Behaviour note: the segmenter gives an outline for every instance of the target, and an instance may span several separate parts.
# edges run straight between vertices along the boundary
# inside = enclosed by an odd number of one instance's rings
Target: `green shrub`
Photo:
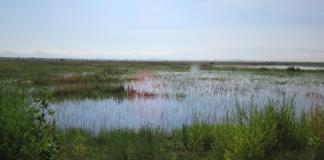
[[[55,123],[48,123],[46,120],[46,115],[54,113],[48,109],[48,105],[45,99],[43,99],[36,104],[29,101],[25,90],[16,88],[11,84],[1,84],[0,87],[0,155],[1,159],[30,159],[34,160],[41,159],[55,159],[58,148],[58,141],[56,133]]]

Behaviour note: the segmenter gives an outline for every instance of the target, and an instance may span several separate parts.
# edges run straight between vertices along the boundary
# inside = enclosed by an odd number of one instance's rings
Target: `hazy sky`
[[[209,59],[276,60],[291,60],[324,61],[324,0],[86,0],[0,0],[0,51],[10,51],[20,53],[32,53],[40,51],[62,57],[97,58],[140,59]]]

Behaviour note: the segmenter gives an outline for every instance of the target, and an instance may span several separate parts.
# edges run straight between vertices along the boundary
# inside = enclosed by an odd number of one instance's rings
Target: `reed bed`
[[[162,129],[145,127],[136,130],[130,129],[123,129],[105,130],[95,133],[77,128],[72,128],[61,131],[62,145],[60,155],[62,159],[319,159],[323,159],[324,153],[324,141],[323,137],[324,129],[324,111],[323,107],[317,106],[301,113],[297,114],[292,104],[287,104],[279,106],[270,103],[263,107],[251,106],[248,108],[237,108],[225,116],[217,123],[202,123],[197,121],[190,125],[185,125],[181,128],[168,131]]]

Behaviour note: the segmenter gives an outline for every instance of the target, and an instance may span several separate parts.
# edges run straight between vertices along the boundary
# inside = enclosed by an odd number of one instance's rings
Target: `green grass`
[[[323,137],[324,127],[324,111],[322,107],[316,107],[299,115],[295,113],[294,107],[290,104],[279,106],[270,103],[262,109],[258,109],[255,105],[247,109],[239,107],[233,112],[224,117],[219,123],[214,124],[210,124],[195,122],[191,125],[170,131],[165,131],[160,129],[144,128],[139,130],[119,129],[108,131],[102,131],[96,134],[79,129],[73,128],[61,131],[62,143],[60,158],[63,159],[295,159],[322,159],[324,154],[324,141]]]
[[[256,68],[250,68],[247,66],[227,65],[219,65],[219,66],[211,64],[202,64],[200,68],[203,70],[216,71],[233,71],[244,72],[248,72],[256,74],[265,75],[272,75],[285,77],[290,76],[304,76],[309,75],[324,76],[324,70],[301,70],[300,68],[291,66],[286,69],[265,68],[264,67]]]
[[[39,59],[30,59],[26,60],[22,59],[0,59],[0,81],[10,81],[23,88],[31,88],[35,94],[45,89],[52,92],[51,93],[55,99],[76,98],[105,98],[110,97],[121,98],[126,95],[126,91],[120,86],[127,80],[127,76],[141,69],[160,70],[185,71],[189,69],[190,65],[186,64],[154,62],[132,62],[107,61],[73,60],[61,60]]]

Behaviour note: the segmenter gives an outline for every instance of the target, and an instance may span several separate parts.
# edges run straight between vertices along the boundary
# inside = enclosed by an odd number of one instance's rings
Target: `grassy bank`
[[[62,159],[323,159],[324,153],[324,110],[320,107],[315,107],[300,115],[295,114],[293,106],[289,104],[282,106],[276,106],[272,104],[268,104],[265,108],[259,109],[252,107],[247,110],[239,108],[234,112],[230,114],[217,124],[208,124],[196,122],[189,126],[167,132],[162,130],[149,128],[143,128],[137,131],[125,129],[118,129],[110,131],[103,131],[98,134],[93,134],[80,129],[69,129],[61,132],[62,143],[60,155]]]

